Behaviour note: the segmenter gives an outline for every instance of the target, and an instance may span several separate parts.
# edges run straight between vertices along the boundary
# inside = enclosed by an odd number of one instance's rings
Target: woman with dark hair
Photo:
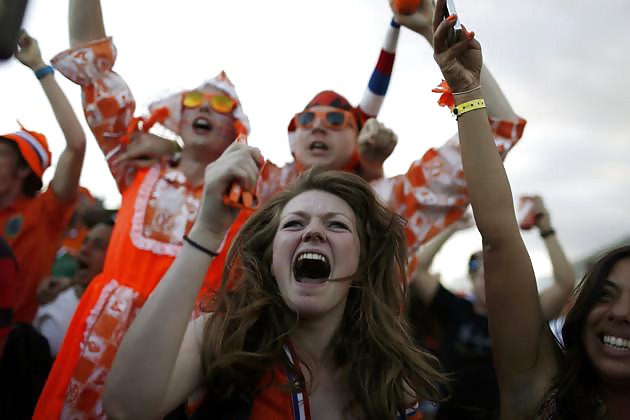
[[[579,287],[577,301],[569,313],[563,331],[564,348],[557,344],[545,319],[539,298],[536,281],[530,258],[523,242],[514,210],[512,196],[505,170],[494,146],[483,102],[483,90],[479,81],[482,60],[480,44],[466,31],[462,32],[471,42],[448,48],[448,36],[456,22],[456,18],[449,18],[442,23],[445,0],[439,0],[436,5],[434,54],[448,83],[457,94],[455,112],[458,122],[464,170],[476,223],[482,237],[486,303],[494,360],[500,392],[501,419],[559,419],[608,420],[627,419],[630,411],[630,247],[620,248],[609,253],[592,268]]]
[[[380,203],[369,184],[356,175],[344,172],[307,172],[250,217],[231,246],[226,263],[222,288],[209,304],[208,313],[188,324],[203,277],[235,214],[233,209],[225,205],[221,196],[234,176],[252,185],[256,180],[258,152],[247,146],[234,143],[222,157],[207,168],[204,201],[185,246],[140,313],[124,339],[109,377],[104,398],[106,413],[114,418],[157,418],[169,412],[201,386],[208,390],[207,402],[218,402],[208,411],[216,415],[220,405],[239,396],[252,399],[245,418],[408,418],[417,417],[416,404],[419,399],[440,399],[436,387],[444,379],[435,369],[435,359],[416,348],[409,333],[404,313],[406,248],[402,219]]]

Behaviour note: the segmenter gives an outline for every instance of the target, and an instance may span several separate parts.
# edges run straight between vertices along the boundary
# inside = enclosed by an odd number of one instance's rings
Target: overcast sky
[[[460,18],[482,43],[485,63],[498,80],[517,113],[529,120],[522,143],[509,155],[506,165],[515,196],[534,193],[543,195],[552,214],[554,226],[570,258],[575,259],[630,234],[630,147],[627,99],[630,89],[630,57],[623,17],[630,15],[630,4],[617,0],[557,2],[502,0],[458,0],[457,5]],[[131,85],[140,110],[165,93],[193,87],[224,69],[234,83],[252,123],[251,144],[259,147],[266,157],[279,164],[289,160],[286,126],[291,116],[321,89],[335,89],[356,103],[361,99],[391,17],[387,0],[245,0],[237,1],[181,0],[103,0],[107,32],[114,37],[120,55],[115,68]],[[457,129],[447,110],[435,105],[439,95],[429,92],[441,79],[426,41],[406,29],[401,35],[393,79],[380,119],[399,134],[399,145],[386,164],[387,175],[400,174],[429,147],[438,146]],[[65,144],[37,81],[29,71],[14,60],[0,65],[0,132],[16,131],[18,118],[27,127],[47,134],[55,159]],[[67,47],[67,1],[30,0],[25,26],[38,40],[46,60]],[[446,246],[434,265],[450,286],[460,287],[469,254],[481,246],[477,232],[460,233]],[[96,144],[91,137],[81,182],[113,208],[121,201]],[[545,277],[550,271],[544,246],[535,233],[524,234],[538,274]],[[79,89],[62,77],[57,78],[80,114]]]

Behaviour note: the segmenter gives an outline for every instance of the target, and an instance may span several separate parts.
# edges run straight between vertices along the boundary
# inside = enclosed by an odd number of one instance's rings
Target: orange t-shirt
[[[66,228],[74,210],[76,199],[68,203],[61,202],[51,187],[33,198],[24,197],[18,200],[4,210],[0,211],[0,233],[11,247],[18,263],[18,282],[16,286],[16,304],[14,316],[14,321],[31,323],[36,313],[38,305],[36,297],[36,291],[39,284],[50,272],[57,252],[61,246]]]

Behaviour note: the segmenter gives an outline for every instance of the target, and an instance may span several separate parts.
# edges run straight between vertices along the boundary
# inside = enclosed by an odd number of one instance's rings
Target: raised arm
[[[100,0],[70,0],[68,20],[69,22],[69,35],[71,48],[82,45],[105,38],[106,35]]]
[[[389,26],[374,69],[369,80],[368,85],[358,107],[358,111],[363,121],[376,118],[381,110],[390,83],[394,65],[400,30],[400,25],[393,18]],[[390,135],[382,125],[380,129],[368,136],[362,131],[359,137],[360,148],[359,146],[360,175],[369,182],[384,177],[383,164],[393,151],[396,145],[395,135]],[[360,141],[371,137],[375,140],[371,142]],[[377,135],[378,131],[382,133]]]
[[[429,304],[431,303],[438,289],[440,276],[430,273],[431,266],[436,256],[445,244],[456,232],[467,229],[475,225],[470,214],[465,214],[462,218],[445,229],[431,240],[421,247],[417,254],[418,262],[416,271],[412,277],[412,286],[424,303]]]
[[[78,191],[80,176],[84,159],[86,146],[86,138],[83,130],[68,100],[55,79],[51,68],[44,63],[39,49],[38,42],[23,30],[18,41],[19,50],[15,55],[21,62],[35,72],[48,99],[55,116],[66,140],[66,146],[59,158],[51,184],[56,195],[61,202],[69,202],[75,199]]]
[[[488,115],[495,124],[499,121],[505,121],[518,123],[520,119],[513,110],[506,96],[505,96],[496,80],[489,71],[484,63],[482,64],[481,75],[481,84],[484,90],[484,96],[487,106],[486,111]],[[396,20],[402,25],[422,36],[431,45],[433,45],[433,37],[431,27],[432,17],[434,13],[433,1],[422,1],[416,12],[408,15],[400,15],[396,14]],[[389,0],[391,6],[394,0]]]
[[[408,244],[412,253],[423,243],[460,218],[469,204],[468,190],[463,175],[458,135],[455,135],[441,146],[429,149],[420,159],[412,163],[407,173],[387,180],[376,180],[373,184],[383,199],[389,202],[391,207],[409,221],[406,227]],[[526,121],[515,116],[507,100],[493,78],[481,65],[480,78],[487,82],[487,88],[492,96],[488,106],[489,120],[491,124],[491,133],[495,138],[495,145],[501,157],[505,158],[522,137]],[[433,46],[432,29],[431,24],[434,8],[431,1],[422,1],[416,12],[405,16],[395,15],[398,22],[422,36]]]
[[[105,36],[100,0],[70,0],[69,19],[69,28],[71,43],[71,48],[56,55],[51,61],[53,66],[68,79],[81,86],[84,112],[87,122],[103,153],[120,191],[124,191],[135,178],[136,169],[129,164],[115,166],[114,163],[120,154],[124,153],[126,146],[122,140],[133,118],[136,104],[130,88],[121,76],[113,71],[117,53],[111,39]]]
[[[544,318],[547,320],[552,320],[558,317],[568,300],[575,285],[576,275],[560,243],[555,231],[552,226],[551,219],[549,212],[545,206],[542,198],[536,196],[536,209],[537,217],[535,223],[547,250],[551,264],[553,273],[553,284],[540,294],[540,303]]]
[[[258,175],[257,163],[262,159],[257,149],[234,142],[220,158],[206,168],[204,199],[196,222],[189,235],[189,239],[140,312],[123,340],[109,376],[104,396],[104,407],[109,416],[117,419],[134,418],[159,418],[173,409],[203,383],[201,356],[197,331],[202,329],[189,324],[191,313],[209,265],[213,258],[211,252],[218,251],[224,236],[238,212],[223,203],[223,194],[235,178],[255,186]],[[197,247],[205,248],[208,253]]]
[[[507,418],[521,417],[527,411],[531,416],[532,405],[539,401],[549,380],[553,377],[555,366],[553,338],[546,325],[539,303],[535,278],[529,256],[522,240],[513,207],[511,191],[503,165],[495,146],[485,109],[481,108],[461,114],[458,118],[458,125],[464,170],[476,222],[483,239],[487,307],[494,359],[501,392],[503,415]],[[479,88],[482,59],[480,44],[474,39],[474,34],[464,31],[462,40],[450,48],[447,44],[447,35],[454,25],[456,20],[443,21],[443,9],[445,0],[437,0],[434,22],[434,56],[453,92],[472,92],[455,96],[457,106],[483,97]]]

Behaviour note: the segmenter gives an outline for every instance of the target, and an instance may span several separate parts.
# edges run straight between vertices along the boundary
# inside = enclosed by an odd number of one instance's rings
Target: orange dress
[[[66,204],[60,201],[50,185],[47,190],[31,198],[25,197],[18,200],[0,212],[0,234],[7,242],[14,252],[18,265],[18,281],[16,285],[16,296],[14,318],[14,322],[32,323],[38,307],[36,295],[37,288],[42,280],[49,275],[57,253],[62,243],[66,228],[70,220],[76,204],[76,199]]]
[[[35,412],[34,419],[69,418],[104,418],[101,397],[105,381],[119,345],[135,316],[172,262],[182,244],[182,237],[194,220],[199,206],[201,187],[190,186],[178,170],[163,164],[137,171],[131,167],[111,168],[122,195],[122,201],[102,273],[93,280],[80,301]],[[439,149],[431,149],[403,175],[373,182],[375,189],[394,210],[409,220],[406,230],[409,246],[414,249],[461,216],[468,203],[456,136]],[[89,124],[109,164],[125,149],[120,141],[135,111],[135,102],[128,86],[112,69],[117,55],[111,37],[63,52],[53,59],[53,65],[64,75],[82,87],[84,113]],[[258,184],[258,197],[264,201],[283,188],[299,174],[294,164],[278,167],[268,162]],[[221,255],[212,262],[201,294],[217,289],[226,252],[235,233],[250,214],[242,211],[228,234]],[[521,136],[526,121],[522,120],[517,124],[495,122],[495,133],[506,135],[498,141],[503,153],[507,153]]]
[[[130,167],[118,168],[110,167],[123,197],[108,249],[102,273],[93,279],[80,301],[37,407],[34,418],[98,418],[103,416],[101,402],[104,382],[122,338],[138,312],[174,259],[182,245],[182,237],[189,230],[197,215],[203,186],[189,184],[182,173],[166,162],[138,171]],[[109,38],[86,46],[63,52],[54,59],[54,65],[67,77],[82,86],[84,111],[89,125],[109,163],[124,149],[120,141],[135,110],[135,102],[129,88],[121,77],[111,70],[117,54]],[[227,246],[224,251],[214,260],[205,279],[203,294],[219,285]],[[248,212],[242,212],[227,235],[228,241],[248,216]]]

